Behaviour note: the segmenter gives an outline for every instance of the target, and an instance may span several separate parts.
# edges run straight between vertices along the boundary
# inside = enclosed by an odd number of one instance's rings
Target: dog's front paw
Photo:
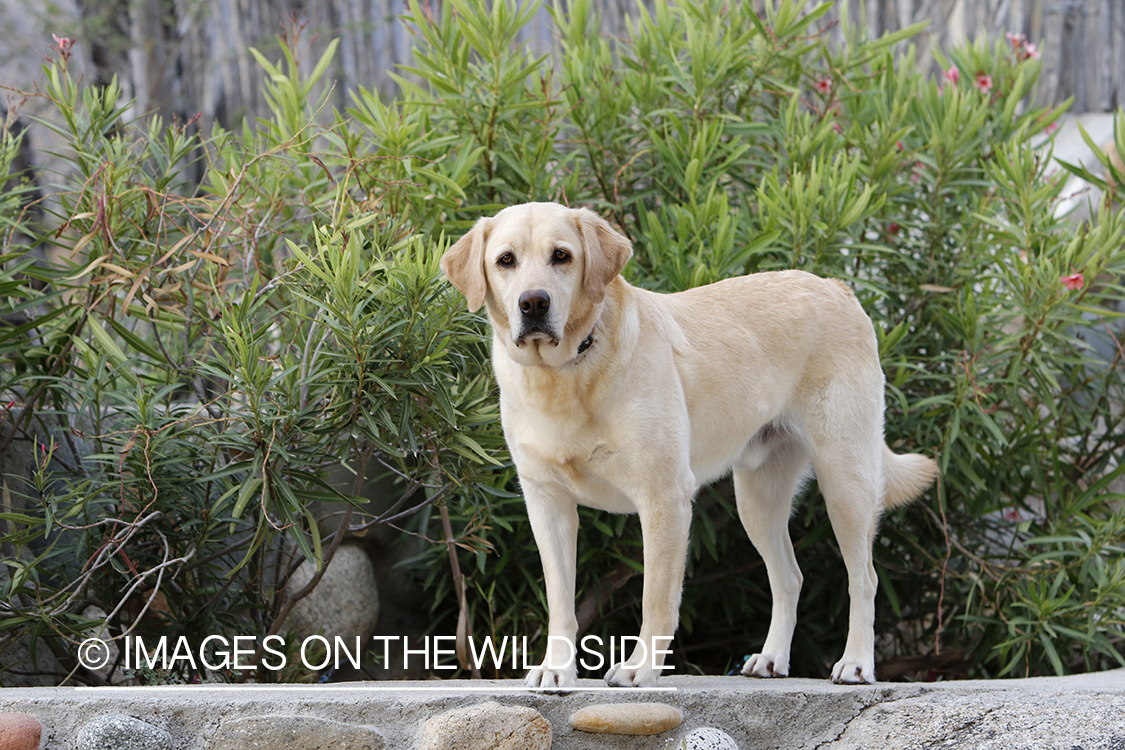
[[[550,669],[541,665],[531,669],[525,679],[525,685],[530,688],[554,690],[576,688],[578,685],[576,668]]]
[[[832,682],[839,684],[871,684],[876,682],[873,660],[867,660],[863,661],[850,659],[846,656],[834,665],[832,673]]]
[[[787,677],[789,673],[789,660],[787,655],[783,656],[779,654],[762,653],[750,656],[746,661],[741,670],[743,675],[754,677]]]
[[[610,669],[605,676],[605,680],[608,685],[614,687],[655,687],[657,680],[658,674],[648,663],[638,667],[632,667],[625,663],[621,663]]]

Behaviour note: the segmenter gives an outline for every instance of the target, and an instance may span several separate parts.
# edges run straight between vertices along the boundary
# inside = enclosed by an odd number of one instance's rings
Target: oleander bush
[[[874,40],[845,28],[846,44],[830,44],[825,5],[688,0],[638,5],[625,39],[602,38],[590,0],[552,7],[558,50],[537,58],[518,42],[538,6],[451,0],[437,9],[411,2],[415,64],[400,71],[401,94],[390,102],[361,89],[343,113],[324,107],[334,48],[302,66],[299,28],[283,38],[281,62],[255,54],[270,75],[271,119],[202,134],[193,124],[126,119],[118,90],[79,85],[68,72],[66,39],[43,70],[67,167],[51,177],[48,223],[33,220],[24,186],[0,196],[4,246],[0,397],[8,404],[1,440],[36,452],[29,482],[7,477],[0,527],[6,573],[0,575],[0,647],[28,632],[72,667],[74,643],[103,619],[113,635],[283,631],[288,602],[279,585],[300,559],[329,561],[340,534],[321,536],[318,514],[335,514],[356,531],[387,524],[435,542],[407,563],[433,594],[433,633],[454,634],[459,619],[475,637],[524,635],[541,654],[545,613],[540,566],[499,425],[484,319],[470,314],[436,268],[442,250],[478,217],[512,203],[542,199],[589,206],[610,218],[635,244],[625,275],[632,283],[667,293],[754,271],[796,267],[846,281],[873,318],[887,375],[887,438],[894,448],[937,456],[943,479],[923,500],[886,516],[877,545],[879,672],[884,678],[1053,674],[1121,665],[1125,529],[1118,459],[1125,447],[1122,314],[1125,220],[1116,197],[1125,176],[1104,153],[1105,175],[1067,168],[1105,191],[1087,223],[1058,216],[1064,175],[1051,165],[1052,134],[1065,108],[1037,108],[1031,98],[1040,62],[1022,38],[977,42],[939,54],[940,73],[918,70],[909,40],[919,27]],[[676,672],[725,672],[762,642],[770,617],[765,570],[741,529],[726,482],[699,493],[675,657]],[[805,577],[791,673],[824,677],[844,646],[847,582],[815,482],[799,499],[790,528]],[[577,598],[583,633],[632,636],[639,624],[642,553],[636,519],[583,509]],[[365,503],[365,483],[386,477],[391,495]],[[12,174],[13,137],[0,148],[0,180]],[[1125,154],[1125,118],[1119,118],[1116,150]]]

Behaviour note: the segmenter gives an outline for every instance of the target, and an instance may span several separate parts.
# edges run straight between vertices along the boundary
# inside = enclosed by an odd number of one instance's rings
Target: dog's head
[[[470,310],[476,310],[486,303],[491,322],[512,360],[527,366],[557,366],[574,359],[583,340],[591,333],[610,282],[616,277],[631,254],[631,243],[601,218],[587,209],[570,209],[554,203],[531,203],[506,208],[493,218],[483,218],[441,257],[441,269],[465,296]]]

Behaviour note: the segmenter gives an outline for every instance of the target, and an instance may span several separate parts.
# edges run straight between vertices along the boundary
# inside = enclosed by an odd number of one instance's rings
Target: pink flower
[[[1014,49],[1019,49],[1026,41],[1025,35],[1021,34],[1006,33],[1005,36],[1011,44]]]
[[[896,144],[895,144],[898,151],[903,151],[904,147],[901,141],[902,140],[896,140]]]
[[[827,78],[821,78],[814,85],[815,90],[822,94],[828,94],[831,90],[831,80]]]
[[[1081,289],[1084,285],[1084,278],[1082,273],[1073,273],[1073,274],[1061,277],[1061,281],[1066,289],[1071,290]]]
[[[1051,135],[1059,129],[1059,123],[1056,121],[1047,126],[1044,131],[1047,135]]]
[[[71,50],[75,42],[75,38],[60,37],[54,34],[51,34],[56,44],[55,49],[63,60],[69,60],[72,54]]]
[[[960,75],[959,69],[956,65],[952,65],[948,70],[944,71],[943,75],[945,79],[955,84],[959,81]]]
[[[1035,44],[1028,43],[1026,46],[1025,58],[1038,59],[1040,58],[1040,53],[1037,48]]]
[[[975,86],[982,93],[987,94],[990,90],[992,86],[992,79],[990,75],[985,73],[979,73],[976,75]]]
[[[837,133],[841,134],[845,133],[840,123],[836,122],[837,123],[833,123],[833,128]]]

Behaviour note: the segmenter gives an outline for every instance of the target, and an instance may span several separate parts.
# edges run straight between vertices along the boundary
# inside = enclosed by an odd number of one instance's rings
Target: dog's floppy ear
[[[631,256],[632,250],[630,241],[611,227],[604,219],[588,209],[580,208],[575,213],[584,248],[584,261],[583,288],[588,298],[596,304],[604,300],[606,287],[618,274]]]
[[[440,267],[455,287],[465,295],[469,312],[475,311],[481,307],[485,298],[487,284],[484,269],[484,246],[491,219],[481,217],[471,230],[445,252],[440,261]]]

